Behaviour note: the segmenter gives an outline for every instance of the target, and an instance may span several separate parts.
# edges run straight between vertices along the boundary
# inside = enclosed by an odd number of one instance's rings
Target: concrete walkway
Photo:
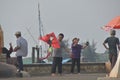
[[[53,77],[49,75],[50,76],[42,76],[32,77],[26,78],[28,77],[24,78],[9,78],[5,79],[5,78],[0,79],[1,80],[97,80],[98,77],[105,77],[105,73],[87,73],[89,74],[84,73],[82,74],[65,74],[61,76],[59,75],[57,75]]]

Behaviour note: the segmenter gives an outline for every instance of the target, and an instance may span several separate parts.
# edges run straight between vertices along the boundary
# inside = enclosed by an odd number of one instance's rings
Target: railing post
[[[36,48],[37,52],[37,62],[39,62],[39,48],[38,47]]]
[[[35,63],[35,47],[32,47],[32,63]]]

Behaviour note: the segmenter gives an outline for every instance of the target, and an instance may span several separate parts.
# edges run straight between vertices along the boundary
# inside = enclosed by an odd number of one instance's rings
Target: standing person
[[[60,47],[61,48],[54,48],[53,52],[53,56],[52,69],[51,74],[52,72],[52,76],[55,76],[56,71],[56,67],[58,67],[58,72],[61,76],[62,72],[62,55],[63,51],[62,53],[63,49],[64,49],[68,51],[65,46],[64,42],[62,41],[64,37],[64,34],[62,33],[61,32],[58,36],[58,40]]]
[[[80,73],[80,61],[81,53],[81,49],[83,49],[87,47],[89,43],[87,42],[85,46],[78,44],[79,40],[79,38],[73,38],[71,47],[72,51],[71,57],[72,59],[71,69],[71,73],[75,73],[74,72],[75,63],[77,62],[77,71],[79,75]]]
[[[14,49],[14,50],[16,53],[18,65],[18,72],[24,71],[23,70],[23,62],[22,57],[26,57],[28,53],[28,44],[26,40],[27,39],[25,39],[21,36],[21,32],[19,31],[15,33],[16,39],[17,37],[16,44],[17,45]]]
[[[104,43],[103,44],[105,48],[109,51],[109,58],[111,65],[111,70],[113,68],[116,62],[118,56],[117,51],[117,46],[120,51],[120,45],[119,38],[115,37],[116,33],[116,31],[115,30],[111,30],[110,33],[111,36],[105,39]],[[108,44],[108,45],[107,46],[107,44]]]

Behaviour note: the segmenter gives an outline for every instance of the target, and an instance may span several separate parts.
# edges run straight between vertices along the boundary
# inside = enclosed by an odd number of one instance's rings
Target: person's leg
[[[80,72],[80,58],[78,58],[76,59],[77,63],[77,70],[79,74]]]
[[[22,71],[23,71],[23,63],[22,56],[17,56],[17,60],[18,64],[19,72]]]
[[[11,59],[10,58],[6,58],[6,62],[7,64],[11,64]]]
[[[58,57],[58,73],[61,74],[62,74],[62,57]]]
[[[111,65],[112,68],[112,54],[109,54],[109,58]]]
[[[53,57],[52,69],[51,73],[53,74],[57,73],[56,72],[57,61],[56,57]]]
[[[111,67],[113,68],[117,60],[117,55],[113,55],[112,58],[112,62]]]
[[[74,73],[75,61],[75,60],[76,59],[72,58],[71,70],[71,73]]]

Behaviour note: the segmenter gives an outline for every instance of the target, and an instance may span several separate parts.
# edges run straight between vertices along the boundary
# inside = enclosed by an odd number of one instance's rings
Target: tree
[[[67,52],[63,49],[63,58],[69,58],[69,53]],[[69,48],[69,39],[67,39],[63,41],[65,44],[65,46],[68,50]]]
[[[84,60],[88,62],[96,62],[96,51],[95,53],[96,47],[96,42],[93,41],[91,45],[89,43],[89,46],[82,51],[82,55]]]

